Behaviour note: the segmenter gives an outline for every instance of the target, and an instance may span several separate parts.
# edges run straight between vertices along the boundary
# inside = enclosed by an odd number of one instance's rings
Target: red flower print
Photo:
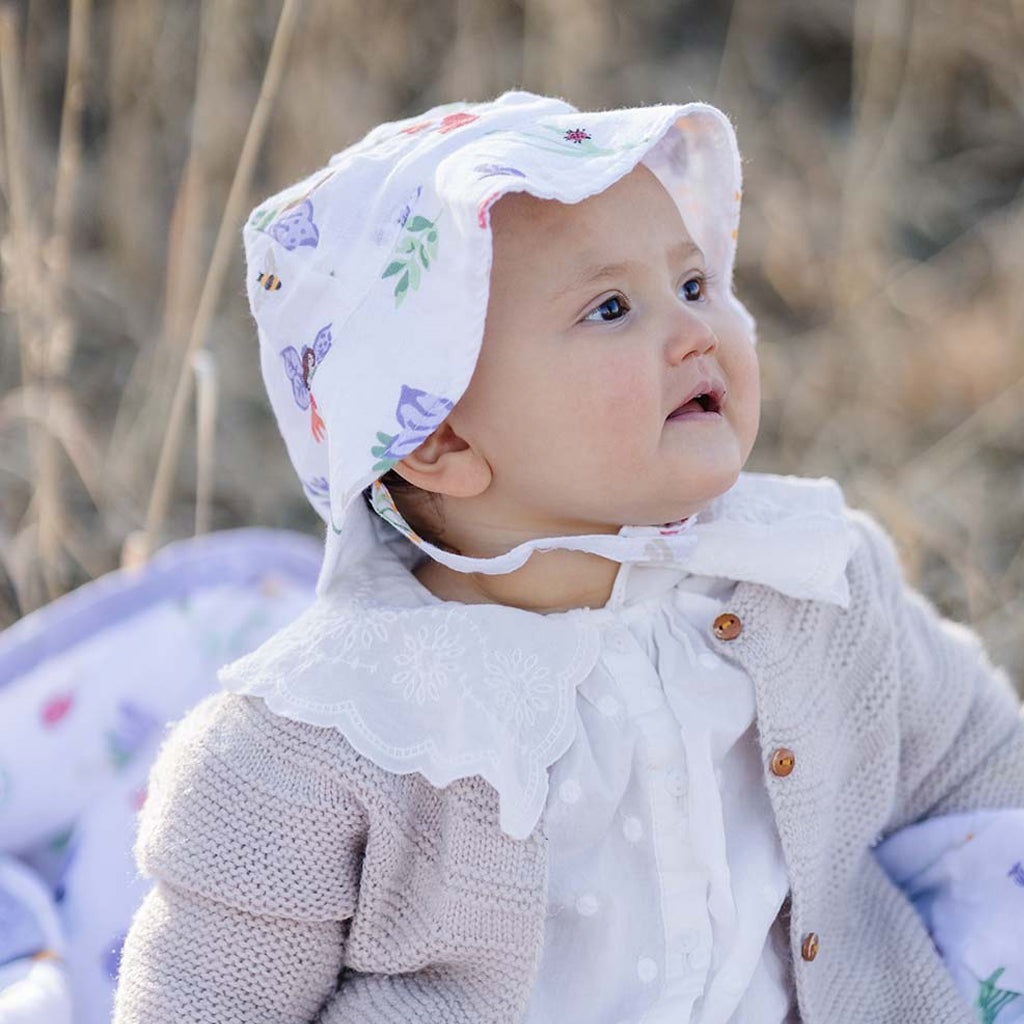
[[[689,517],[687,519],[679,520],[664,524],[658,531],[661,536],[673,536],[679,534],[685,527]]]
[[[41,716],[44,726],[51,727],[61,720],[69,711],[73,703],[73,695],[69,693],[51,698],[41,707]]]
[[[420,122],[401,130],[401,133],[412,134],[419,132],[431,126],[435,122],[431,121],[426,121],[424,122]]]
[[[564,137],[566,141],[570,141],[581,145],[584,140],[591,140],[591,135],[583,128],[572,129],[567,130]]]
[[[444,117],[438,129],[439,133],[446,133],[479,119],[477,115],[473,115],[465,112],[458,112]]]
[[[478,224],[481,229],[487,228],[487,214],[489,209],[492,204],[502,193],[498,190],[489,195],[479,204],[478,211]]]

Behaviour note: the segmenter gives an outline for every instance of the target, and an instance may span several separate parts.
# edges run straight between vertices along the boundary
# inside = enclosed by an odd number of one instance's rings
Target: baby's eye
[[[705,296],[705,282],[703,277],[698,276],[689,279],[684,283],[681,290],[688,301],[697,301]]]
[[[595,315],[603,322],[612,322],[617,320],[629,310],[628,304],[622,296],[613,296],[602,303],[582,319],[586,321],[596,322]]]

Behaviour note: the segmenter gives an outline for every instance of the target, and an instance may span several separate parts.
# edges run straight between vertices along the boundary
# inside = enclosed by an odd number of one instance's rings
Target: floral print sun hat
[[[439,105],[414,118],[381,124],[317,171],[258,205],[243,228],[249,304],[258,329],[262,372],[281,433],[307,497],[328,526],[317,594],[381,542],[403,535],[427,554],[459,571],[495,573],[517,569],[535,549],[584,549],[621,562],[664,558],[692,549],[692,516],[684,523],[623,528],[617,536],[537,538],[492,559],[469,558],[443,551],[414,534],[378,478],[422,443],[450,413],[470,382],[483,338],[492,250],[489,210],[500,196],[516,190],[570,204],[607,189],[643,160],[674,199],[684,222],[755,337],[753,320],[731,292],[741,193],[740,159],[732,126],[724,113],[706,104],[662,105],[584,113],[562,100],[512,90],[489,102]],[[360,496],[369,487],[376,518]]]

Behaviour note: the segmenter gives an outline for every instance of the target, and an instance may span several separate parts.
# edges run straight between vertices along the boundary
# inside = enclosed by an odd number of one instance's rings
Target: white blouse
[[[410,572],[420,553],[394,531],[382,532],[375,556],[254,653],[220,670],[225,688],[262,696],[273,711],[301,721],[338,727],[357,750],[390,772],[420,771],[434,786],[479,773],[498,790],[501,827],[516,839],[527,836],[542,817],[550,864],[545,946],[525,1024],[781,1023],[795,1019],[787,939],[776,917],[788,891],[786,870],[764,782],[751,679],[712,651],[710,627],[742,579],[765,583],[793,596],[849,604],[844,570],[856,540],[842,513],[842,493],[834,481],[743,473],[736,485],[694,518],[695,545],[686,564],[658,565],[656,535],[651,562],[622,565],[607,605],[544,615],[507,607],[439,601]]]
[[[596,667],[578,689],[578,729],[572,746],[550,771],[551,787],[544,815],[550,854],[549,905],[543,959],[525,1022],[532,1024],[566,1021],[649,1024],[684,1021],[777,1024],[788,1020],[794,1004],[787,976],[788,944],[776,917],[790,886],[761,771],[761,758],[754,730],[754,694],[749,677],[714,654],[705,638],[735,588],[735,582],[637,566],[625,566],[601,621],[602,651]]]

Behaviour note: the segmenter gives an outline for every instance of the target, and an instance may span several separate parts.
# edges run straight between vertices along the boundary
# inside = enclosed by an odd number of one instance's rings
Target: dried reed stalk
[[[28,417],[36,474],[34,505],[36,528],[32,533],[46,597],[51,600],[62,592],[61,556],[68,524],[62,498],[60,448],[49,422],[58,415],[57,404],[72,402],[65,380],[74,345],[74,323],[67,313],[66,290],[74,194],[80,163],[80,131],[91,0],[71,0],[69,44],[57,163],[51,235],[43,248],[38,245],[42,230],[33,213],[35,205],[25,174],[21,122],[23,117],[16,20],[12,11],[4,9],[0,23],[0,58],[3,64],[4,121],[14,261],[7,267],[12,303],[16,311],[20,344],[23,393],[34,396],[33,416]],[[31,583],[30,566],[26,565],[20,580],[14,581],[23,610],[36,605]]]
[[[204,341],[220,294],[251,180],[256,157],[264,136],[275,96],[279,88],[287,53],[298,15],[299,0],[284,0],[264,76],[222,217],[198,307],[184,353],[184,357],[160,454],[146,519],[143,556],[148,558],[156,549],[165,519],[191,385],[190,359]]]

